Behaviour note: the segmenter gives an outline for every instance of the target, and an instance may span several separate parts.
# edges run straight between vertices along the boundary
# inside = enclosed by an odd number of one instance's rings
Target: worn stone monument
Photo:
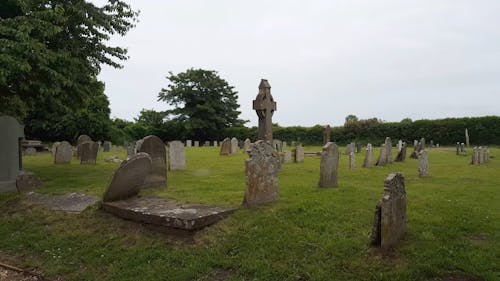
[[[403,142],[400,150],[399,151],[395,160],[395,162],[404,162],[406,158],[406,154],[407,148],[406,142]]]
[[[349,167],[352,172],[355,168],[355,153],[353,152],[352,151],[349,155]]]
[[[165,146],[163,142],[159,137],[152,135],[144,137],[137,150],[137,152],[143,152],[148,154],[151,158],[152,164],[151,173],[147,176],[143,187],[146,188],[161,187],[166,186],[167,182],[166,155],[166,150]]]
[[[460,155],[460,142],[457,142],[456,145],[456,155]]]
[[[386,137],[385,142],[385,150],[387,155],[386,158],[387,163],[390,164],[393,162],[392,155],[392,142],[390,137]]]
[[[378,166],[383,166],[387,165],[387,154],[385,146],[385,144],[382,144],[380,148],[380,153],[377,161],[375,165]]]
[[[286,164],[292,162],[292,156],[291,151],[287,151],[283,152],[283,160],[282,162]]]
[[[258,127],[258,140],[272,141],[273,137],[272,128],[272,116],[277,109],[276,104],[271,94],[271,87],[266,79],[262,79],[259,86],[259,92],[256,98],[253,102],[253,108],[256,112],[258,116],[259,120]]]
[[[171,141],[170,143],[169,141],[168,158],[168,169],[171,171],[181,170],[185,170],[186,166],[186,161],[184,144],[180,141]]]
[[[186,147],[192,147],[192,140],[186,140]]]
[[[194,147],[199,147],[199,141],[194,141]]]
[[[103,144],[103,152],[107,152],[111,151],[112,147],[112,143],[109,141],[105,141]]]
[[[273,147],[268,142],[261,140],[254,143],[252,151],[250,153],[250,158],[245,161],[246,185],[246,189],[243,202],[243,205],[250,207],[265,203],[277,201],[279,197],[278,186],[278,177],[281,167],[280,159]]]
[[[338,185],[337,176],[338,178],[338,168],[339,164],[340,154],[338,147],[335,143],[329,142],[323,146],[321,154],[320,169],[320,178],[318,183],[318,187],[337,187]]]
[[[238,140],[234,137],[233,137],[230,142],[230,153],[233,154],[237,154],[238,152],[239,147],[238,146]]]
[[[428,163],[428,154],[426,150],[423,150],[419,152],[418,157],[418,167],[419,177],[427,177],[428,175],[429,164]]]
[[[85,141],[79,145],[80,159],[80,164],[91,164],[95,165],[99,148],[98,144],[96,142],[90,141]]]
[[[222,141],[220,151],[220,155],[227,155],[231,154],[231,140],[228,138],[226,138]]]
[[[371,144],[369,143],[368,143],[366,148],[366,152],[364,160],[363,165],[364,168],[368,168],[373,166],[372,162],[373,156],[373,149]]]
[[[406,195],[404,177],[401,173],[394,173],[396,174],[391,174],[384,180],[384,195],[376,206],[374,220],[371,237],[371,245],[386,249],[395,245],[405,235],[406,229]]]
[[[251,142],[250,139],[247,138],[247,140],[246,138],[243,144],[243,153],[248,153],[246,152],[250,151],[250,146]]]
[[[465,137],[466,143],[465,143],[467,148],[469,148],[470,144],[469,136],[467,127],[465,130]]]
[[[293,158],[294,162],[296,163],[300,163],[304,161],[304,159],[305,155],[304,150],[301,144],[299,144],[292,150]]]
[[[52,151],[52,156],[55,157],[56,149],[56,147],[61,143],[59,142],[55,142],[52,144],[51,153]]]
[[[64,142],[60,142],[58,146],[56,146],[54,156],[54,164],[69,164],[71,163],[72,153],[72,147],[70,143],[66,141],[62,141]]]
[[[331,133],[331,129],[330,125],[326,125],[324,128],[323,139],[323,145],[326,145],[329,141],[330,143]]]
[[[22,169],[22,149],[21,142],[24,137],[24,126],[19,123],[16,119],[10,116],[0,116],[0,156],[1,154],[0,163],[0,192],[16,192],[16,180]]]
[[[76,155],[79,159],[81,155],[80,152],[80,145],[85,142],[89,141],[93,141],[92,140],[88,135],[80,135],[77,139],[77,146]]]

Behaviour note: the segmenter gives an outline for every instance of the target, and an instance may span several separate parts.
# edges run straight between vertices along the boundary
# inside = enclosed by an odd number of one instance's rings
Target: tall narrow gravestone
[[[390,137],[386,137],[385,142],[385,150],[387,155],[386,156],[386,160],[388,164],[391,164],[393,162],[392,157],[392,142]]]
[[[231,154],[237,154],[238,152],[238,141],[237,139],[233,137],[230,142],[230,150]]]
[[[418,153],[418,167],[419,177],[427,177],[428,175],[429,164],[428,163],[428,154],[426,150],[423,150]]]
[[[353,152],[352,151],[349,155],[349,167],[352,172],[355,168],[355,153]]]
[[[246,160],[245,164],[246,182],[246,189],[243,202],[243,205],[250,207],[266,203],[277,201],[279,197],[278,186],[278,174],[281,168],[280,160],[278,155],[270,144],[265,141],[259,140],[254,144],[251,152],[250,153],[250,158]]]
[[[363,164],[363,167],[366,168],[372,167],[373,151],[372,145],[369,143],[368,143],[366,148],[366,152],[365,157]]]
[[[330,125],[326,125],[324,128],[323,141],[323,145],[326,145],[329,141],[330,143],[331,133],[331,129]]]
[[[109,141],[105,141],[103,144],[103,152],[107,152],[111,151],[112,147],[112,143]]]
[[[469,148],[470,144],[469,139],[468,129],[466,127],[465,131],[465,135],[466,143],[467,148]]]
[[[337,183],[338,169],[340,155],[338,147],[334,142],[328,142],[322,149],[320,167],[320,178],[318,184],[319,187],[337,187]]]
[[[96,164],[97,155],[99,148],[99,147],[98,143],[91,141],[86,141],[79,145],[80,160],[80,164]]]
[[[382,144],[380,149],[380,153],[377,161],[375,165],[378,166],[385,166],[387,163],[387,154],[385,144]]]
[[[71,163],[72,153],[72,147],[70,143],[66,141],[63,141],[58,144],[55,148],[54,159],[54,164],[69,164]]]
[[[397,156],[395,160],[395,162],[404,162],[406,158],[406,154],[407,146],[405,142],[403,142]]]
[[[372,227],[371,242],[372,245],[386,249],[396,244],[404,235],[406,231],[406,193],[405,189],[404,176],[398,172],[394,174],[390,174],[384,181],[384,195],[378,203],[376,207],[373,228]]]
[[[304,150],[301,144],[299,144],[292,150],[293,155],[293,159],[295,161],[293,162],[300,163],[304,162],[304,159],[305,155]]]
[[[250,146],[251,142],[250,139],[246,138],[248,139],[245,139],[243,146],[243,153],[246,153],[250,151]]]
[[[21,141],[24,137],[24,126],[19,123],[16,119],[10,116],[0,116],[0,160],[0,192],[16,192],[16,180],[22,169]]]
[[[186,162],[185,151],[184,144],[180,141],[171,141],[173,142],[169,142],[168,159],[169,166],[168,167],[170,171],[181,170],[185,170]]]
[[[220,151],[220,155],[229,155],[231,152],[231,140],[228,138],[226,138],[222,141]]]
[[[167,183],[166,155],[165,146],[161,139],[154,135],[150,135],[142,139],[142,141],[138,147],[137,152],[143,152],[148,154],[151,158],[152,164],[151,173],[147,176],[143,188],[164,187]]]
[[[276,110],[276,103],[273,98],[270,91],[271,87],[266,79],[262,79],[259,86],[259,92],[256,98],[253,102],[253,108],[256,112],[258,116],[259,120],[258,127],[258,140],[270,141],[273,139],[272,126],[272,116]]]

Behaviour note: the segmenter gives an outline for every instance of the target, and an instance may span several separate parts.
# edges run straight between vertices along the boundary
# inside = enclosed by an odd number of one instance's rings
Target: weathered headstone
[[[355,168],[355,153],[353,152],[352,151],[349,155],[349,167],[352,172]]]
[[[248,153],[246,152],[250,151],[250,146],[251,142],[250,139],[246,138],[248,139],[245,139],[243,146],[243,153]]]
[[[292,156],[291,151],[287,151],[283,152],[283,160],[282,162],[286,164],[292,162]]]
[[[33,204],[54,211],[61,211],[73,213],[80,213],[90,206],[96,204],[100,199],[96,196],[88,195],[84,194],[72,193],[61,195],[56,195],[42,194],[31,192],[26,195],[26,199]],[[97,147],[99,145],[96,143]]]
[[[467,147],[468,149],[470,145],[470,143],[468,131],[467,127],[465,130],[465,137],[466,143],[465,143]]]
[[[210,142],[209,141],[205,141],[204,143],[204,147],[209,147],[210,146]]]
[[[220,151],[220,155],[229,155],[231,152],[231,140],[228,138],[226,138],[222,141]]]
[[[215,140],[214,139],[213,144],[214,147],[218,147],[218,142],[219,141]]]
[[[401,151],[403,145],[403,141],[401,139],[399,140],[398,141],[397,147],[398,153]]]
[[[457,142],[456,145],[456,155],[459,155],[460,153],[460,142]]]
[[[166,149],[164,144],[162,140],[156,136],[151,135],[142,139],[142,142],[138,148],[136,152],[143,152],[147,153],[151,157],[152,165],[151,172],[146,178],[143,188],[162,187],[167,184],[166,153]]]
[[[362,148],[361,144],[357,143],[356,146],[356,153],[361,153]]]
[[[337,176],[338,178],[338,170],[340,155],[338,147],[334,142],[328,142],[322,149],[320,167],[320,178],[318,184],[319,187],[337,187],[338,185]]]
[[[103,152],[107,152],[111,151],[112,147],[112,143],[108,141],[105,141],[103,144]]]
[[[199,147],[199,141],[194,141],[194,147]]]
[[[131,142],[133,143],[128,144],[127,149],[127,159],[129,159],[137,153],[136,148],[136,142]]]
[[[30,172],[22,171],[18,176],[16,180],[16,186],[19,193],[21,193],[31,191],[37,189],[43,185],[42,181],[32,173]]]
[[[26,156],[35,156],[37,153],[36,149],[32,147],[28,147],[30,148],[25,149],[24,154]]]
[[[98,151],[98,144],[95,142],[91,141],[87,141],[85,142],[84,142],[79,145],[80,159],[80,164],[96,164],[96,162]]]
[[[246,189],[243,202],[245,206],[250,207],[265,203],[277,201],[279,197],[278,186],[278,174],[281,168],[280,160],[277,154],[271,145],[265,141],[260,140],[255,143],[251,152],[250,153],[250,158],[245,161],[246,177]]]
[[[184,144],[180,141],[172,141],[170,142],[169,143],[168,158],[168,162],[169,166],[168,167],[170,171],[181,170],[185,170],[186,162],[185,151]]]
[[[471,164],[475,165],[479,165],[479,151],[478,147],[473,147],[472,159]]]
[[[56,146],[54,156],[54,164],[69,164],[71,163],[72,153],[72,147],[70,143],[66,141],[62,141],[64,142],[60,142],[58,146]]]
[[[230,153],[233,154],[237,154],[238,152],[238,141],[237,139],[233,137],[230,142]]]
[[[52,151],[52,156],[55,157],[56,149],[56,147],[61,143],[59,142],[55,142],[52,144],[51,153]]]
[[[366,168],[372,167],[373,151],[372,145],[369,143],[368,143],[366,148],[366,152],[365,157],[363,164],[363,167]]]
[[[281,140],[275,139],[272,140],[272,145],[274,149],[278,152],[282,152],[282,144]]]
[[[304,150],[301,144],[299,144],[291,151],[293,152],[293,156],[294,162],[299,163],[303,162],[304,160],[305,155]]]
[[[371,237],[371,243],[372,245],[386,249],[396,244],[404,235],[406,231],[406,193],[405,189],[404,176],[398,172],[394,174],[390,174],[384,181],[384,195],[378,203],[376,207]]]
[[[387,155],[386,158],[387,163],[390,164],[393,162],[392,155],[392,142],[390,137],[386,137],[385,142],[385,150]]]
[[[429,147],[432,148],[434,147],[434,143],[433,140],[430,140],[430,143]]]
[[[77,139],[77,146],[76,155],[79,159],[81,156],[80,149],[80,145],[85,142],[89,141],[93,141],[92,140],[88,135],[80,135]]]
[[[480,146],[479,148],[478,146],[479,159],[478,163],[480,164],[484,164],[484,150],[482,146]]]
[[[326,125],[324,128],[323,139],[323,145],[326,145],[329,141],[330,143],[331,133],[331,129],[330,125]]]
[[[271,94],[271,87],[267,80],[262,79],[259,86],[259,92],[256,98],[253,102],[253,108],[256,112],[258,116],[259,120],[258,127],[258,140],[272,141],[273,137],[272,128],[272,116],[277,109],[276,104]]]
[[[186,147],[192,147],[192,140],[186,140]]]
[[[395,160],[395,162],[404,162],[406,158],[406,156],[407,146],[405,142],[403,142],[400,150]]]
[[[385,166],[387,163],[387,154],[385,146],[385,144],[382,144],[380,148],[380,153],[377,161],[375,165],[378,166]]]
[[[282,150],[285,150],[287,147],[287,143],[288,142],[284,141],[282,143]]]
[[[465,152],[466,151],[465,148],[465,144],[463,143],[461,143],[461,152]]]
[[[428,161],[428,154],[426,150],[423,150],[419,152],[418,157],[418,167],[419,177],[427,177],[428,175],[429,164]]]
[[[351,152],[355,152],[355,142],[351,142],[351,143],[346,145],[346,148],[344,153],[345,155],[349,155]]]

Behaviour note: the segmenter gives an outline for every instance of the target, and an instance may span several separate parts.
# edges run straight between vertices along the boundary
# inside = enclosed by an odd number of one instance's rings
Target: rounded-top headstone
[[[55,148],[54,155],[54,163],[57,164],[70,164],[72,156],[72,147],[70,143],[66,141],[63,141],[58,144]]]
[[[77,143],[78,145],[83,143],[84,142],[88,141],[92,141],[91,137],[90,137],[87,135],[80,135],[77,139]]]
[[[126,160],[125,160],[115,172],[108,188],[104,193],[103,200],[105,202],[115,201],[129,198],[137,195],[140,191],[148,175],[150,174],[152,166],[152,161],[150,156],[146,153],[139,153]]]
[[[161,187],[166,185],[167,179],[166,150],[165,145],[162,140],[158,136],[151,135],[142,139],[137,148],[137,152],[143,152],[147,153],[151,157],[152,163],[151,173],[147,178],[144,187]]]

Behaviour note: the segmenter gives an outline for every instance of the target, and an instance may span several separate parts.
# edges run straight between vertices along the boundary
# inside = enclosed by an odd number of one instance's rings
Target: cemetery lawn
[[[323,189],[316,188],[319,177],[319,156],[306,156],[304,163],[283,165],[279,178],[280,202],[253,209],[239,209],[232,216],[198,233],[192,242],[180,241],[143,225],[118,218],[104,212],[97,205],[79,214],[47,211],[29,204],[19,194],[0,194],[0,261],[24,268],[36,268],[48,277],[69,280],[500,280],[500,149],[491,149],[492,160],[484,166],[469,166],[471,155],[457,156],[452,148],[430,149],[429,158],[430,178],[418,178],[417,161],[413,159],[383,167],[360,168],[365,154],[357,154],[355,171],[348,171],[348,157],[342,154],[339,175],[339,188]],[[239,207],[242,201],[245,188],[244,163],[247,155],[218,156],[218,148],[186,148],[187,170],[168,173],[168,189],[147,191],[141,194],[169,197],[184,202]],[[52,194],[76,192],[102,196],[118,164],[104,163],[104,156],[117,155],[123,160],[126,150],[99,153],[98,165],[79,166],[74,159],[72,165],[53,165],[51,154],[23,158],[25,169],[34,172],[45,184],[38,192]],[[404,240],[392,250],[384,253],[370,247],[369,238],[376,204],[383,194],[383,181],[390,172],[402,172],[406,178],[408,230]],[[306,147],[305,151],[319,151],[321,147]]]

